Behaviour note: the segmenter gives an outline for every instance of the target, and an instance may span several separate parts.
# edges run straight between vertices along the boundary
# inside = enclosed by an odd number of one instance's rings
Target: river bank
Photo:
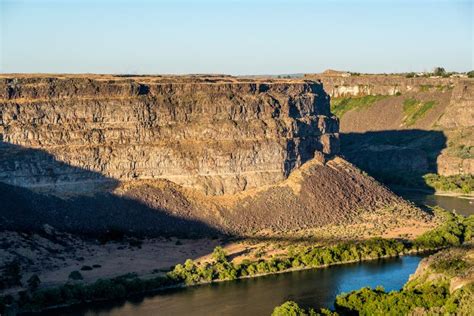
[[[70,282],[60,287],[36,290],[32,289],[20,292],[18,297],[2,297],[3,309],[25,312],[39,311],[57,307],[106,300],[119,300],[160,290],[192,285],[243,279],[284,272],[340,265],[346,263],[392,257],[421,251],[437,249],[451,245],[458,245],[471,236],[473,231],[472,222],[468,219],[444,212],[446,223],[436,229],[424,234],[411,242],[377,238],[369,240],[356,242],[348,242],[333,246],[288,248],[285,256],[280,256],[267,260],[262,259],[254,262],[244,261],[237,264],[228,261],[226,254],[222,248],[216,247],[212,255],[214,262],[196,263],[188,259],[183,265],[179,264],[165,276],[160,276],[150,279],[141,279],[134,275],[126,275],[112,279],[96,281],[92,284],[83,284],[79,282]]]
[[[286,273],[269,275],[257,278],[240,279],[233,282],[222,282],[198,286],[167,290],[131,300],[119,300],[94,304],[89,304],[56,311],[51,311],[42,315],[53,316],[67,315],[74,316],[94,315],[98,316],[151,315],[175,316],[194,315],[200,316],[215,315],[237,316],[242,315],[269,315],[275,306],[290,298],[306,305],[326,307],[332,305],[337,294],[353,290],[365,285],[375,285],[381,282],[389,289],[399,289],[408,279],[409,275],[415,271],[421,257],[415,256],[404,256],[398,258],[374,260],[365,262],[333,266],[328,268],[297,271]]]
[[[382,260],[388,260],[396,258],[409,257],[424,255],[431,253],[436,250],[412,250],[401,254],[389,255],[378,257],[366,257],[359,260],[352,260],[316,266],[304,266],[295,268],[291,268],[284,271],[271,272],[267,273],[260,273],[250,276],[242,276],[235,279],[231,279],[207,281],[191,284],[180,283],[165,285],[141,291],[136,291],[138,285],[146,287],[149,283],[162,282],[166,284],[170,280],[163,278],[156,278],[153,280],[148,280],[125,276],[110,280],[103,280],[90,285],[72,284],[64,285],[58,292],[55,288],[48,294],[44,293],[43,299],[52,298],[53,295],[63,295],[67,289],[70,293],[77,292],[94,292],[94,288],[100,288],[104,292],[106,286],[108,293],[111,297],[104,298],[96,297],[92,299],[88,299],[61,304],[53,305],[37,310],[32,309],[28,310],[26,314],[33,314],[48,315],[53,314],[62,315],[63,311],[76,306],[82,306],[92,304],[102,304],[118,300],[138,298],[157,294],[171,290],[175,290],[191,288],[197,288],[208,285],[224,283],[235,284],[229,281],[240,281],[244,280],[257,279],[274,275],[288,274],[313,270],[322,270],[339,266],[344,266],[354,264],[365,264]],[[18,306],[14,304],[10,304],[3,311],[8,315],[16,315]],[[118,296],[114,295],[119,287],[127,283],[127,294],[123,296]],[[31,307],[38,303],[28,302],[24,306]],[[38,300],[38,297],[31,299]],[[21,310],[21,315],[25,312]],[[0,306],[2,301],[0,298]]]
[[[474,311],[474,249],[471,242],[467,241],[464,245],[443,250],[423,259],[418,266],[415,273],[411,275],[409,279],[401,288],[396,290],[384,288],[383,283],[376,286],[365,286],[359,289],[340,294],[336,297],[332,311],[326,311],[323,315],[382,315],[386,314],[403,315],[471,315]],[[272,316],[289,315],[316,314],[319,309],[306,306],[299,306],[298,302],[288,301],[274,309]]]

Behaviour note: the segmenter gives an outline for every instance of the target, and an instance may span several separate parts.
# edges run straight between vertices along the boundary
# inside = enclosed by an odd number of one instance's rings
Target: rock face
[[[230,194],[282,181],[296,168],[319,152],[329,155],[338,153],[338,120],[329,111],[329,99],[320,84],[311,81],[247,80],[228,77],[140,77],[128,78],[104,76],[77,77],[9,77],[0,78],[0,136],[2,140],[0,156],[0,182],[28,188],[65,188],[71,183],[76,191],[98,187],[109,181],[156,179],[167,179],[184,186],[194,188],[210,195]]]
[[[338,119],[330,113],[329,99],[319,83],[306,80],[287,80],[239,79],[231,77],[150,77],[76,76],[51,77],[26,75],[14,77],[3,76],[0,86],[0,136],[0,229],[34,231],[47,224],[59,229],[84,234],[97,234],[117,230],[133,234],[162,235],[211,236],[221,233],[243,236],[285,235],[293,239],[298,231],[302,237],[310,230],[320,229],[332,238],[338,234],[350,239],[364,231],[379,236],[406,226],[418,227],[427,221],[426,214],[410,205],[342,159],[338,157]],[[329,230],[329,226],[337,226],[336,231]]]
[[[454,78],[406,78],[401,76],[387,75],[372,75],[350,76],[343,76],[336,74],[324,73],[322,74],[309,74],[305,76],[306,78],[320,81],[324,84],[324,88],[329,95],[336,98],[341,97],[345,97],[369,95],[389,95],[404,94],[410,92],[430,92],[439,91],[445,88],[451,88],[455,86],[460,79]]]
[[[400,171],[408,175],[414,173],[437,173],[444,176],[463,174],[474,174],[474,80],[458,78],[408,78],[392,75],[371,75],[349,76],[331,72],[318,75],[307,75],[307,78],[321,81],[325,89],[333,100],[362,99],[366,96],[371,95],[384,96],[364,107],[347,111],[340,119],[341,147],[342,154],[352,162],[372,175],[379,174],[386,178],[400,177]],[[408,114],[405,108],[405,102],[412,100],[420,104],[431,102],[433,106],[419,116],[413,124],[407,125],[406,118]]]
[[[444,114],[440,119],[438,123],[441,127],[448,128],[471,127],[474,125],[474,80],[463,80],[458,82],[453,89],[450,104],[447,108]]]

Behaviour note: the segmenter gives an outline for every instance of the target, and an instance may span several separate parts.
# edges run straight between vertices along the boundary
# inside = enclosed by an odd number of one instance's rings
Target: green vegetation
[[[375,102],[379,101],[388,97],[383,95],[370,95],[366,96],[360,97],[336,98],[331,99],[331,112],[340,118],[347,112],[351,110],[358,110],[372,106]]]
[[[17,286],[21,286],[21,268],[18,262],[17,261],[13,261],[8,263],[4,266],[0,268],[0,289],[8,288],[10,287]]]
[[[273,257],[267,260],[261,259],[256,261],[244,260],[240,264],[236,264],[229,262],[222,248],[218,247],[214,250],[212,263],[196,263],[192,260],[188,259],[183,265],[179,264],[168,274],[171,279],[188,284],[194,284],[204,282],[210,282],[216,280],[233,280],[238,278],[285,271],[293,269],[297,269],[317,267],[345,262],[358,261],[389,256],[396,256],[409,250],[404,243],[391,239],[374,238],[369,240],[354,242],[347,242],[335,246],[325,247],[300,247],[296,248],[290,247],[286,256],[277,257]]]
[[[38,288],[41,282],[39,276],[35,274],[34,274],[27,280],[28,288],[29,290],[34,291]]]
[[[474,158],[474,146],[470,146],[462,144],[457,146],[456,146],[454,150],[456,156],[462,159],[470,159]]]
[[[320,312],[317,312],[313,309],[305,310],[296,303],[292,301],[288,301],[277,307],[276,306],[272,313],[272,316],[312,316],[325,315],[330,316],[332,315],[335,316],[339,314],[323,308]]]
[[[38,289],[39,279],[31,279],[31,285],[28,291],[21,291],[20,297],[16,303],[21,311],[30,311],[39,310],[52,306],[73,304],[100,300],[121,299],[136,294],[158,289],[166,286],[187,285],[220,280],[233,280],[238,278],[255,276],[263,274],[289,271],[293,269],[311,268],[353,261],[359,261],[390,256],[396,256],[413,251],[436,249],[453,245],[457,246],[470,239],[474,236],[474,216],[466,218],[444,211],[435,209],[445,224],[420,236],[413,242],[403,242],[392,239],[375,238],[366,240],[347,242],[331,246],[309,246],[289,247],[286,254],[256,261],[244,260],[238,264],[231,262],[222,247],[216,247],[213,252],[211,262],[197,263],[190,259],[183,264],[176,265],[173,270],[165,276],[161,276],[151,279],[139,279],[136,274],[130,274],[112,279],[100,280],[88,285],[81,283],[82,276],[79,271],[72,271],[69,277],[73,281],[59,287],[54,288]],[[276,309],[275,315],[334,315],[327,311],[301,311],[296,309],[294,314],[283,314],[288,310],[292,310],[295,306],[291,303],[282,308]],[[0,314],[11,301],[9,297],[0,297]],[[453,269],[460,269],[464,267],[462,262],[458,262]],[[443,270],[444,266],[441,262],[438,268]]]
[[[403,110],[405,115],[403,122],[406,126],[410,126],[416,123],[416,121],[424,116],[429,110],[435,106],[436,101],[432,101],[422,102],[417,100],[413,98],[405,99],[403,106]]]
[[[339,295],[336,300],[336,310],[342,314],[376,315],[387,314],[405,315],[411,313],[422,315],[450,315],[454,314],[461,315],[470,315],[472,311],[472,306],[474,299],[474,283],[468,283],[454,292],[450,292],[450,285],[454,276],[462,276],[473,268],[472,253],[472,244],[463,246],[447,249],[425,259],[425,268],[419,272],[399,291],[386,292],[381,288],[372,289],[365,288],[346,294]]]
[[[387,185],[395,185],[410,188],[424,188],[429,191],[434,190],[440,192],[448,192],[464,194],[470,194],[474,193],[474,176],[470,174],[446,176],[443,176],[438,174],[430,173],[426,174],[413,172],[379,172],[371,171],[370,175],[379,181]]]
[[[396,315],[406,315],[415,309],[424,314],[450,314],[458,312],[464,305],[459,298],[474,295],[474,285],[467,286],[450,295],[449,286],[445,283],[441,284],[426,284],[420,287],[411,289],[404,289],[400,291],[385,292],[382,288],[373,289],[365,288],[347,294],[339,295],[336,299],[336,310],[342,314],[371,315],[381,315],[385,314]]]
[[[444,224],[417,237],[411,246],[416,249],[437,249],[450,246],[458,246],[471,239],[473,235],[474,227],[474,215],[467,218],[436,208],[434,210],[440,218],[441,217]]]
[[[233,280],[239,278],[286,271],[294,269],[312,268],[352,261],[358,261],[389,256],[397,256],[412,251],[432,250],[444,247],[461,245],[466,239],[470,239],[472,234],[474,219],[455,215],[451,213],[437,209],[435,210],[443,220],[443,225],[420,236],[411,243],[398,241],[393,239],[374,238],[367,240],[342,243],[334,246],[318,247],[311,246],[305,247],[290,247],[285,255],[255,261],[245,260],[238,264],[230,262],[222,248],[218,247],[213,251],[213,262],[197,263],[189,258],[183,265],[178,263],[168,275],[171,279],[188,284],[194,284],[219,280]]]
[[[122,299],[134,294],[142,293],[163,287],[176,284],[174,281],[166,277],[162,276],[151,279],[139,279],[133,274],[129,274],[112,279],[104,280],[99,280],[89,285],[69,283],[59,287],[43,289],[30,292],[24,291],[20,293],[20,297],[17,302],[18,308],[22,311],[37,311],[52,306],[74,304],[100,300],[105,300]],[[4,312],[8,303],[9,297],[0,298],[0,314]]]
[[[474,70],[467,72],[468,79],[469,78],[474,78]]]
[[[461,315],[469,315],[472,307],[472,299],[474,295],[474,284],[466,286],[450,294],[448,285],[445,283],[425,284],[420,287],[408,289],[403,289],[400,291],[385,292],[381,286],[375,289],[365,288],[337,296],[335,304],[335,311],[323,310],[317,312],[313,309],[305,310],[300,307],[296,302],[288,301],[274,309],[272,316],[277,316],[340,315],[406,315],[416,310],[418,315],[450,315],[454,314]]]
[[[436,191],[453,192],[468,194],[474,191],[474,176],[469,174],[463,175],[443,176],[436,174],[428,174],[422,177],[428,186],[436,190]]]
[[[442,67],[435,67],[433,70],[433,75],[436,76],[443,76],[447,75],[447,74],[446,70]]]
[[[436,248],[440,246],[451,245],[456,247],[446,249],[426,259],[427,266],[419,272],[399,291],[386,292],[382,287],[370,288],[364,288],[345,294],[338,295],[335,302],[335,310],[329,315],[406,315],[410,314],[423,315],[471,315],[474,298],[474,283],[469,283],[450,293],[450,285],[453,278],[465,275],[473,268],[472,253],[472,244],[474,228],[474,216],[466,218],[446,213],[439,214],[445,217],[446,223],[437,229],[420,236],[414,243],[414,247],[420,246]],[[306,311],[293,302],[287,302],[274,309],[274,315],[318,315],[315,311],[310,309]],[[459,247],[463,242],[469,243]]]
[[[69,278],[71,280],[82,280],[83,278],[82,274],[78,271],[72,271],[69,275],[68,279]]]

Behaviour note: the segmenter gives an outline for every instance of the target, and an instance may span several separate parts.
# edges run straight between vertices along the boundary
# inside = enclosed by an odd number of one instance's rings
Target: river
[[[419,205],[438,206],[445,209],[450,211],[454,211],[459,214],[466,216],[474,215],[474,199],[465,198],[453,196],[445,196],[441,195],[427,194],[415,191],[400,190],[395,192],[404,198],[413,202]]]
[[[103,302],[45,312],[44,315],[59,315],[86,316],[99,315],[115,316],[136,315],[140,316],[163,315],[171,315],[175,316],[186,315],[227,315],[231,316],[254,315],[270,315],[274,307],[288,300],[294,300],[303,307],[332,308],[336,295],[367,286],[373,287],[381,285],[387,290],[398,290],[405,284],[410,274],[414,273],[422,256],[405,256],[405,257],[334,266],[326,268],[293,272],[231,282],[225,282],[186,288],[162,291],[146,297],[120,302]],[[474,201],[456,197],[425,194],[413,191],[403,191],[397,193],[419,205],[439,206],[445,209],[467,216],[474,214]]]
[[[321,307],[332,308],[336,295],[363,287],[368,286],[374,287],[380,285],[384,286],[386,290],[397,290],[401,288],[416,269],[422,256],[406,256],[398,258],[383,259],[358,263],[334,266],[320,269],[306,270],[235,281],[218,283],[186,288],[162,291],[144,298],[122,302],[90,304],[86,306],[77,306],[45,313],[43,315],[69,315],[73,316],[84,315],[90,316],[95,315],[121,316],[130,315],[146,316],[157,315],[171,315],[175,316],[186,315],[227,315],[231,316],[254,315],[270,315],[274,307],[288,300],[293,300],[305,307]]]

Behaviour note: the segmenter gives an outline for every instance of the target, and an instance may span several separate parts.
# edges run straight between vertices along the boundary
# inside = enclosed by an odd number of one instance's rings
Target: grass
[[[413,98],[405,99],[403,106],[403,110],[405,115],[403,122],[406,126],[410,126],[416,123],[417,120],[425,116],[426,113],[436,105],[436,101],[431,101],[423,102]]]
[[[358,110],[368,108],[376,102],[386,98],[389,96],[379,95],[369,95],[367,96],[359,97],[337,98],[333,98],[331,102],[331,112],[340,118],[347,112],[351,110]]]

